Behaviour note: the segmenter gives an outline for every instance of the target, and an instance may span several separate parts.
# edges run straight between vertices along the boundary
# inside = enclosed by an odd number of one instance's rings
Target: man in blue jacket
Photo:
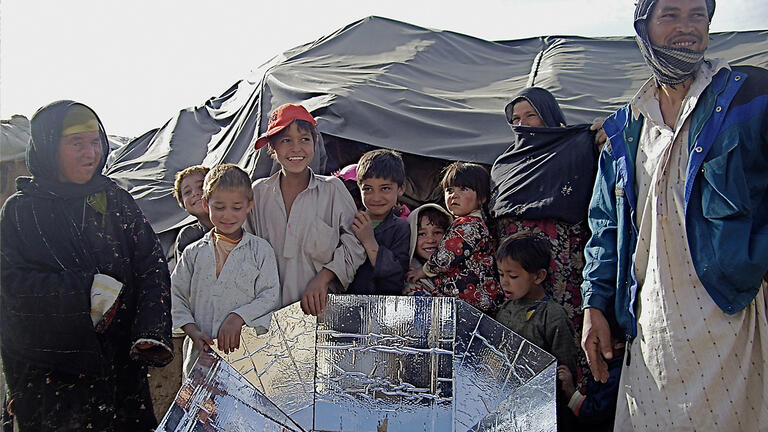
[[[582,343],[595,378],[604,382],[608,377],[606,361],[611,359],[611,330],[606,317],[614,314],[627,344],[617,406],[616,431],[650,425],[654,430],[756,430],[768,424],[768,372],[768,324],[766,312],[768,253],[768,71],[755,67],[733,67],[723,60],[704,58],[715,0],[641,0],[637,3],[634,23],[641,52],[654,75],[627,105],[608,118],[603,126],[609,140],[600,157],[599,170],[588,216],[592,235],[585,251],[586,262],[582,290],[585,311]]]

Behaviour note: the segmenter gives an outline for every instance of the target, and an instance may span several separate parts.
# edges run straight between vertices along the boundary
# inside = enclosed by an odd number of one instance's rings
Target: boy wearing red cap
[[[317,139],[316,121],[308,111],[300,105],[286,104],[276,109],[270,116],[267,130],[256,142],[256,150],[268,144],[269,152],[281,166],[281,170],[270,177],[256,180],[253,184],[254,204],[246,223],[246,229],[268,241],[275,251],[279,271],[281,290],[281,304],[284,306],[300,300],[303,312],[318,316],[325,308],[328,292],[343,292],[354,278],[357,268],[366,260],[365,250],[350,229],[356,213],[355,205],[344,185],[338,178],[316,174],[308,167],[314,155]]]

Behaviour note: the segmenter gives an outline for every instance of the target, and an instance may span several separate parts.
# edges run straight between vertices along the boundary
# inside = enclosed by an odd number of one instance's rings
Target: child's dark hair
[[[203,185],[203,197],[207,202],[216,190],[222,189],[242,191],[248,199],[249,202],[253,200],[253,191],[249,175],[243,170],[235,164],[222,164],[212,168],[205,177]]]
[[[487,170],[482,166],[477,164],[457,161],[447,166],[443,171],[443,177],[440,183],[440,187],[444,190],[450,187],[466,187],[475,191],[479,202],[483,204],[488,202],[490,191],[490,176]]]
[[[357,166],[357,181],[359,185],[364,180],[372,178],[390,179],[396,183],[399,187],[403,185],[405,181],[405,168],[402,158],[399,153],[388,149],[380,149],[367,152],[359,159]]]
[[[299,119],[295,119],[291,124],[295,123],[299,131],[304,132],[308,132],[311,134],[314,144],[318,144],[318,133],[316,127],[311,123],[305,120]],[[278,139],[288,130],[289,124],[286,128],[275,134],[268,137],[268,142],[273,149],[277,143]]]
[[[517,232],[504,239],[498,248],[496,254],[496,261],[500,262],[506,259],[510,259],[518,262],[523,269],[529,273],[535,273],[540,270],[543,269],[549,272],[551,257],[550,247],[547,241],[540,235],[529,232]]]
[[[451,222],[447,214],[435,208],[428,207],[420,211],[418,217],[418,221],[417,229],[420,228],[422,219],[427,218],[428,223],[432,224],[432,225],[446,230],[450,227]]]
[[[195,174],[201,174],[204,178],[210,170],[208,167],[201,165],[194,165],[179,171],[175,174],[173,194],[180,206],[184,209],[184,205],[181,188],[181,185],[184,179],[189,176]]]

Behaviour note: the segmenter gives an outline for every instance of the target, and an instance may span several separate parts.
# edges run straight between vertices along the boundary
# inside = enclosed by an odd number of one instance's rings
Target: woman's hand
[[[143,342],[139,342],[134,345],[135,351],[139,358],[153,364],[157,363],[166,364],[172,359],[173,353],[165,346],[159,343]]]
[[[598,147],[599,151],[601,151],[603,147],[607,140],[607,135],[602,127],[605,119],[600,117],[598,117],[593,120],[592,126],[591,124],[590,129],[591,130],[597,131],[595,137],[595,143]]]

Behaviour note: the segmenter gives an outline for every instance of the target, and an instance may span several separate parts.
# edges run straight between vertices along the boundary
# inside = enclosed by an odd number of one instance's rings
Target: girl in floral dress
[[[455,218],[436,250],[423,266],[408,273],[408,282],[415,282],[428,276],[433,283],[434,287],[423,286],[422,290],[410,293],[437,296],[451,296],[460,298],[485,313],[494,314],[504,298],[497,279],[497,273],[494,260],[495,244],[488,229],[483,212],[483,205],[487,202],[490,188],[490,177],[485,168],[477,164],[456,162],[445,168],[441,186],[444,191],[445,203],[448,210]]]

